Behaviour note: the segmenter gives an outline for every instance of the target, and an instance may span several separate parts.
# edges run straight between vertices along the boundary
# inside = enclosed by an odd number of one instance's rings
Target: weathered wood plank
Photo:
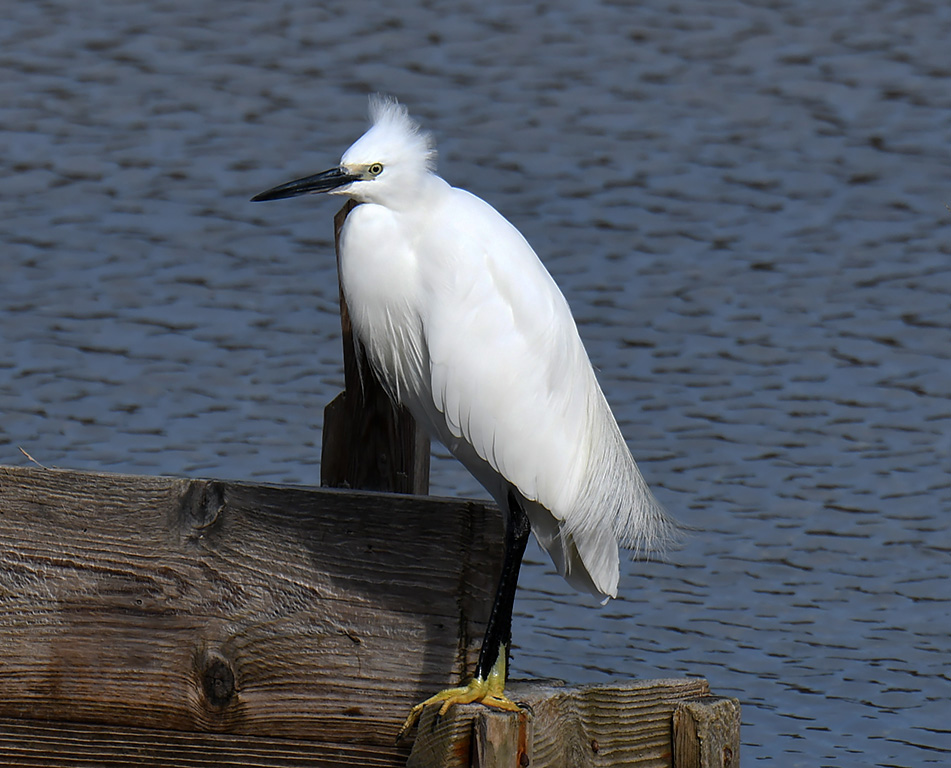
[[[345,390],[326,406],[324,414],[321,466],[321,484],[326,487],[336,487],[426,495],[429,489],[430,439],[406,408],[394,406],[372,372],[364,349],[354,338],[347,304],[341,286],[340,305],[345,379]],[[347,215],[357,204],[350,199],[334,217],[335,239],[339,275],[340,233]]]
[[[513,682],[506,688],[510,697],[530,707],[533,738],[530,745],[513,751],[509,745],[523,743],[520,734],[525,731],[524,714],[495,713],[491,737],[499,749],[486,749],[478,743],[479,736],[474,727],[485,715],[485,709],[479,705],[453,706],[442,720],[435,717],[435,708],[428,708],[421,718],[409,763],[410,768],[472,768],[486,751],[500,768],[502,756],[511,764],[505,768],[524,768],[521,754],[527,754],[531,768],[615,768],[630,766],[642,768],[672,768],[673,714],[682,702],[710,694],[706,679],[685,679],[635,681],[601,685],[573,686],[557,683]]]
[[[534,733],[534,719],[529,709],[514,715],[482,706],[472,721],[471,736],[472,740],[471,757],[472,768],[525,768],[532,764]]]
[[[289,488],[214,481],[93,474],[32,468],[0,468],[0,717],[279,737],[390,747],[408,708],[422,697],[471,671],[499,564],[500,521],[495,509],[470,502],[392,495]]]
[[[708,696],[700,699],[684,702],[678,705],[673,717],[674,739],[674,768],[737,768],[740,764],[740,705],[737,699]]]
[[[15,768],[236,768],[351,768],[358,765],[367,768],[391,768],[404,765],[409,748],[396,749],[371,745],[331,744],[320,742],[248,736],[137,729],[96,724],[54,723],[25,720],[0,719],[0,766]]]

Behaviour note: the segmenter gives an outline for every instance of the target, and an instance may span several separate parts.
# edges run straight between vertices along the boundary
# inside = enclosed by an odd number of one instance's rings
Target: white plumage
[[[346,195],[361,203],[350,212],[340,235],[341,280],[355,337],[365,348],[372,367],[393,400],[405,404],[434,437],[442,441],[496,499],[506,520],[503,564],[474,675],[467,685],[443,690],[412,709],[399,733],[406,734],[427,705],[438,704],[442,715],[453,704],[477,701],[509,712],[520,709],[504,692],[518,572],[530,528],[569,582],[606,600],[617,595],[620,545],[647,550],[662,544],[673,527],[642,478],[599,386],[563,295],[522,235],[487,203],[435,176],[435,151],[431,140],[394,100],[371,98],[372,127],[345,152],[338,167],[267,190],[251,199],[263,201],[321,192]]]
[[[643,480],[599,386],[563,295],[522,235],[485,201],[452,186],[434,174],[435,152],[431,140],[394,100],[371,98],[372,127],[344,153],[338,173],[347,182],[326,191],[346,195],[362,203],[349,214],[341,235],[341,280],[355,332],[385,388],[458,458],[504,508],[510,486],[520,494],[538,540],[571,584],[605,598],[617,595],[619,566],[618,545],[648,550],[663,542],[672,525]]]
[[[436,176],[434,144],[395,100],[374,96],[369,103],[373,126],[344,153],[338,168],[270,189],[253,199],[270,200],[317,192],[345,195],[361,203],[347,217],[340,239],[341,281],[355,332],[383,386],[462,462],[504,509],[510,509],[510,490],[531,522],[532,529],[562,575],[574,586],[605,598],[618,595],[618,545],[646,551],[663,544],[673,526],[649,490],[628,449],[596,379],[564,296],[523,236],[489,204]]]

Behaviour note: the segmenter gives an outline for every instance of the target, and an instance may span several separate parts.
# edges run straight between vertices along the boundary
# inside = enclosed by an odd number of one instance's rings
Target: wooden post
[[[510,713],[488,708],[478,704],[453,706],[442,719],[437,717],[438,707],[426,708],[421,717],[407,768],[524,768],[532,764],[532,748],[534,741],[534,716],[530,708],[518,713]]]
[[[325,407],[321,467],[321,484],[326,487],[335,487],[425,495],[429,489],[430,441],[424,430],[417,424],[406,408],[394,406],[370,369],[365,351],[353,335],[348,309],[341,285],[340,303],[346,390]],[[334,218],[339,280],[340,233],[347,215],[357,204],[349,200]]]
[[[673,719],[674,745],[673,768],[737,768],[740,764],[740,708],[738,700],[711,696],[681,703],[674,712]]]
[[[532,763],[532,748],[534,739],[533,718],[531,711],[527,710],[514,715],[489,708],[482,708],[476,715],[472,727],[472,768],[526,768]]]

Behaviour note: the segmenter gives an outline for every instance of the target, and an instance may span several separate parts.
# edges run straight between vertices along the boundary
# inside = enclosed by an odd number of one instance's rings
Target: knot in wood
[[[723,768],[733,768],[733,748],[729,745],[725,745],[723,748],[722,758],[723,756],[722,764]]]
[[[223,485],[216,481],[206,481],[196,480],[191,482],[182,503],[188,526],[201,532],[206,531],[217,523],[221,514],[225,507],[225,494]]]
[[[205,696],[208,702],[215,707],[224,707],[230,702],[236,693],[235,684],[235,677],[230,665],[225,659],[215,656],[209,656],[202,674],[202,685]]]

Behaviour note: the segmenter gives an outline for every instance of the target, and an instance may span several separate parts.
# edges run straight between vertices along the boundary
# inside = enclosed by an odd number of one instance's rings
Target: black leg
[[[493,677],[493,670],[503,648],[508,652],[512,631],[512,615],[519,571],[531,526],[527,515],[521,506],[516,492],[510,491],[508,496],[504,559],[502,571],[479,656],[475,677],[468,685],[443,691],[416,705],[410,712],[397,737],[397,742],[412,728],[426,706],[439,703],[441,707],[433,726],[452,704],[478,702],[507,711],[516,711],[520,708],[504,697],[503,689],[505,680],[498,680],[503,674],[502,667],[495,668]],[[508,665],[506,657],[504,667],[506,678]]]
[[[505,534],[505,545],[503,567],[481,649],[475,675],[477,679],[487,679],[503,645],[510,648],[512,629],[512,616],[519,572],[524,552],[531,529],[530,522],[514,491],[510,490],[508,497],[507,522]]]

